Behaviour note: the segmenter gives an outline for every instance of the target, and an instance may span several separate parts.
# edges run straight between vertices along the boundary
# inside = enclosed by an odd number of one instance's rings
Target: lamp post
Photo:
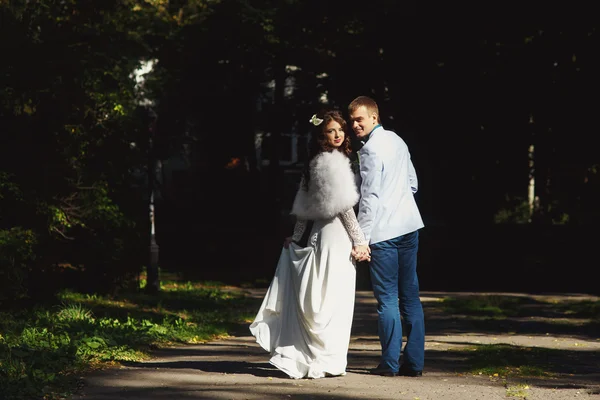
[[[148,97],[150,93],[145,90],[146,74],[151,73],[158,59],[150,59],[148,60],[140,60],[140,65],[133,71],[131,76],[135,81],[135,89],[139,106],[145,108],[150,118],[150,122],[148,130],[148,157],[147,174],[148,190],[149,212],[149,253],[145,291],[150,294],[155,294],[160,290],[159,271],[158,263],[159,257],[159,247],[156,242],[155,229],[155,206],[154,208],[156,177],[157,155],[155,147],[156,125],[157,116],[153,109],[155,102],[152,98]]]

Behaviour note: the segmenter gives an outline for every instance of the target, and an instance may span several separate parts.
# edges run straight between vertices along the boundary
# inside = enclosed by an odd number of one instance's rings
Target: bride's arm
[[[291,240],[296,242],[300,241],[303,235],[306,228],[306,225],[307,221],[303,219],[297,219],[295,224],[294,227],[293,234],[291,238]]]
[[[366,245],[368,244],[358,222],[353,208],[351,208],[346,211],[339,214],[339,216],[346,230],[352,241],[354,246]]]

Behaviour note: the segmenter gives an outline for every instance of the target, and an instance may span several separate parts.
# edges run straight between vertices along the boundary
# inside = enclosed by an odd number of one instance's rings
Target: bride
[[[355,178],[350,166],[350,139],[346,132],[347,124],[339,112],[332,109],[313,116],[310,121],[314,131],[311,136],[309,162],[304,172],[291,212],[296,218],[293,235],[285,241],[274,276],[259,310],[249,329],[259,345],[270,353],[270,363],[293,379],[346,375],[347,358],[354,307],[356,269],[352,247],[367,244],[357,221],[353,207],[359,199]],[[356,253],[356,259],[368,259],[368,254]]]

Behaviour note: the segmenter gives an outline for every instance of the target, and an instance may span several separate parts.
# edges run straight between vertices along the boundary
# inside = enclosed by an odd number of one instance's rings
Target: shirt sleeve
[[[415,169],[413,164],[411,160],[409,158],[409,183],[413,194],[415,194],[418,190],[418,181]]]
[[[358,221],[367,242],[370,242],[374,219],[378,212],[380,204],[380,190],[383,167],[383,162],[374,152],[369,153],[363,153],[361,159],[360,171],[361,179],[361,196],[359,204]]]
[[[346,211],[339,214],[340,219],[352,241],[354,246],[360,245],[364,245],[368,244],[361,229],[359,225],[353,208],[351,208]]]

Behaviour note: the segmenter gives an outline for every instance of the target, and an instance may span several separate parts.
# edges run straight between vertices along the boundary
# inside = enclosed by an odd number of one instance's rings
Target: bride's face
[[[335,148],[340,147],[343,143],[345,138],[345,134],[340,124],[334,120],[328,123],[324,130],[325,137],[328,144]]]

